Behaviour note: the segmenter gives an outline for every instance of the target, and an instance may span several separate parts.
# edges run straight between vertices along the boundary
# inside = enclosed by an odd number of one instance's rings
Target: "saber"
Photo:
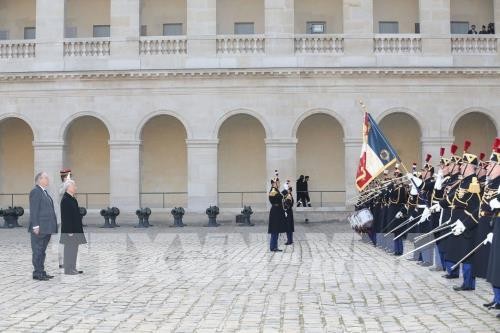
[[[464,261],[478,250],[483,244],[486,239],[485,239],[464,257],[453,266],[451,267],[451,271],[453,271],[457,267]]]
[[[442,236],[427,243],[407,253],[402,255],[402,256],[397,258],[397,260],[408,255],[413,254],[413,253],[418,251],[423,248],[427,247],[427,246],[432,244],[453,234],[453,231],[450,231],[450,232]]]
[[[384,235],[384,237],[388,236],[388,235],[410,223],[416,219],[422,216],[420,215],[414,218],[409,217],[406,221],[390,231]]]
[[[429,232],[425,234],[421,235],[417,237],[416,237],[414,241],[416,242],[424,238],[425,238],[433,233],[438,232],[444,230],[453,226],[453,224],[447,224],[450,222],[447,222],[447,223],[437,227]]]
[[[419,220],[418,222],[413,224],[412,226],[408,228],[399,235],[398,236],[393,239],[396,240],[403,236],[409,231],[419,224],[420,224]]]
[[[382,233],[388,231],[386,230],[390,228],[389,227],[393,226],[392,225],[397,219],[395,216],[384,229],[383,231],[382,229]],[[385,234],[384,237],[386,236]]]

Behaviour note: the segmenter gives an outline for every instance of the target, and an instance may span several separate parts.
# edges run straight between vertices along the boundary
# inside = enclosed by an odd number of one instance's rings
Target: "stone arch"
[[[217,138],[219,134],[221,126],[225,123],[225,121],[234,116],[241,114],[247,115],[251,116],[260,122],[261,126],[264,128],[265,132],[266,138],[272,138],[272,133],[271,128],[267,122],[259,113],[249,109],[242,108],[238,109],[235,109],[224,113],[223,116],[218,119],[214,128],[213,134],[213,138]]]
[[[330,116],[333,118],[341,125],[344,136],[345,138],[347,128],[345,119],[338,113],[330,109],[322,108],[312,109],[307,111],[299,116],[296,120],[292,128],[291,136],[296,138],[298,129],[303,121],[309,117],[316,114],[325,114]]]
[[[470,140],[472,144],[470,152],[478,155],[482,152],[488,156],[491,149],[491,144],[498,135],[498,127],[496,123],[496,119],[491,117],[489,113],[483,111],[476,108],[469,108],[455,117],[452,122],[452,136],[456,144],[457,144],[460,148],[465,140]]]
[[[174,111],[168,110],[158,110],[153,112],[152,112],[142,118],[137,127],[135,131],[135,140],[140,141],[142,136],[142,131],[145,125],[151,120],[159,116],[171,116],[177,120],[183,125],[186,132],[187,139],[192,139],[192,132],[189,126],[187,121],[181,115]]]
[[[74,121],[80,118],[88,116],[95,118],[99,120],[103,123],[106,128],[108,132],[110,141],[114,140],[114,134],[113,127],[108,119],[102,115],[96,112],[90,111],[84,111],[76,113],[65,119],[60,128],[58,138],[62,141],[64,141],[66,137],[68,129],[70,128]]]
[[[33,135],[33,141],[37,141],[37,140],[39,136],[37,128],[34,126],[32,120],[27,117],[23,115],[16,113],[3,113],[5,114],[0,114],[0,123],[5,120],[11,119],[14,118],[21,120],[29,127]]]
[[[481,107],[469,107],[454,115],[454,116],[450,121],[450,126],[448,129],[448,136],[453,137],[454,130],[456,125],[458,121],[468,114],[473,113],[479,113],[485,115],[491,121],[495,128],[497,132],[497,136],[500,136],[500,116],[498,113],[495,117],[495,112],[485,108]]]

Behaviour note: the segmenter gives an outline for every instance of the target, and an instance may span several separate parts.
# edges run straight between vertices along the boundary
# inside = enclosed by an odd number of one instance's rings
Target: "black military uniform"
[[[289,245],[293,244],[294,221],[293,211],[294,201],[292,193],[292,188],[289,188],[288,191],[286,190],[283,191],[282,194],[284,198],[283,203],[285,214],[286,227],[287,243],[284,245]]]
[[[271,207],[269,216],[268,233],[271,234],[270,247],[271,252],[279,252],[278,245],[278,239],[279,233],[283,233],[286,232],[286,225],[284,212],[283,205],[283,198],[282,194],[278,190],[277,186],[279,180],[277,178],[271,182],[272,186],[269,192],[269,202],[271,203]]]
[[[473,243],[475,246],[481,244],[486,238],[489,233],[493,231],[493,227],[492,222],[495,216],[494,210],[490,207],[489,203],[496,196],[500,182],[500,175],[494,179],[488,182],[484,189],[481,201],[479,222],[473,239]],[[474,277],[486,278],[488,266],[488,261],[490,253],[491,244],[486,244],[480,247],[474,254],[472,258],[472,264]]]
[[[451,236],[451,245],[446,255],[447,260],[455,263],[463,259],[474,247],[473,240],[479,220],[480,192],[480,186],[476,174],[474,173],[464,177],[461,182],[455,194],[452,205],[453,205],[451,221],[460,223],[452,229],[457,231],[462,224],[465,228],[462,232],[458,232]],[[475,280],[472,269],[471,256],[463,260],[462,269],[464,281],[462,285],[453,288],[458,291],[465,290],[475,290]],[[463,163],[478,166],[478,161],[477,156],[467,153],[467,148],[464,148]]]

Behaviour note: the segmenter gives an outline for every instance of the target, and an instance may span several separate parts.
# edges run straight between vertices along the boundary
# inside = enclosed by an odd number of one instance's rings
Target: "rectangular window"
[[[238,35],[241,34],[254,34],[254,23],[252,22],[238,22],[234,24],[234,33]]]
[[[147,36],[147,25],[141,25],[140,30],[140,35],[143,36]]]
[[[382,34],[395,34],[399,33],[399,23],[394,21],[380,21],[379,24],[379,33]]]
[[[71,26],[69,27],[65,27],[65,38],[77,38],[77,27]]]
[[[451,34],[467,34],[469,30],[469,22],[463,21],[453,21],[452,20],[450,30],[451,28]]]
[[[171,23],[167,24],[164,24],[163,27],[163,36],[174,36],[183,35],[183,30],[182,23]]]
[[[0,40],[8,40],[9,38],[9,31],[7,30],[0,30]]]
[[[36,28],[34,27],[25,27],[24,30],[24,39],[35,39],[36,37]]]
[[[308,34],[322,34],[326,33],[326,22],[307,22],[306,25],[306,30]]]
[[[420,23],[415,23],[415,34],[419,34],[420,32]]]
[[[93,28],[93,37],[110,37],[110,26],[108,25],[94,25]]]

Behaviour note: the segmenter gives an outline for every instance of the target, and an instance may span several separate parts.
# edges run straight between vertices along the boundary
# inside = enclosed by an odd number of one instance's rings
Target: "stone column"
[[[187,0],[187,53],[188,57],[187,66],[190,67],[204,68],[216,65],[216,28],[217,24],[216,9],[216,0]]]
[[[343,23],[344,45],[344,51],[345,55],[350,56],[347,60],[346,65],[350,65],[365,64],[376,60],[373,56],[373,0],[343,0]]]
[[[356,179],[356,175],[359,162],[362,144],[362,139],[359,137],[354,138],[350,137],[348,138],[344,138],[345,148],[345,178],[346,200],[346,208],[351,208],[355,205],[347,201],[349,200],[358,194],[355,183]]]
[[[266,54],[273,56],[294,56],[294,0],[265,0],[265,35],[266,39],[265,44]]]
[[[60,171],[63,167],[63,162],[64,142],[60,141],[33,141],[34,153],[34,175],[35,175],[39,172],[44,171],[49,174],[50,182],[48,191],[53,199],[55,211],[58,218],[58,223],[60,223],[60,199],[59,190],[61,182],[60,177]],[[33,184],[34,182],[34,177],[33,178]]]
[[[443,65],[452,65],[451,52],[450,24],[451,20],[450,7],[450,0],[419,0],[420,33],[422,38],[422,53],[424,57],[432,57],[433,64],[436,65],[436,59]]]
[[[140,206],[140,153],[141,141],[113,141],[109,140],[110,156],[110,206],[115,206],[124,212],[133,212]]]
[[[37,70],[42,70],[46,71],[59,70],[63,70],[63,47],[64,29],[65,7],[65,0],[36,0],[36,64]]]
[[[218,156],[218,140],[206,139],[208,140],[192,139],[186,139],[188,160],[188,210],[194,212],[203,212],[211,205],[218,205],[218,166],[217,162]]]
[[[111,43],[110,47],[111,61],[112,68],[117,69],[136,69],[140,68],[139,53],[140,19],[140,0],[110,0],[110,27]]]
[[[298,140],[295,138],[281,138],[277,139],[265,139],[266,147],[266,156],[267,178],[263,184],[266,192],[270,189],[270,180],[275,177],[275,170],[278,170],[281,183],[282,186],[286,180],[290,180],[293,188],[295,187],[296,173],[296,147]]]

